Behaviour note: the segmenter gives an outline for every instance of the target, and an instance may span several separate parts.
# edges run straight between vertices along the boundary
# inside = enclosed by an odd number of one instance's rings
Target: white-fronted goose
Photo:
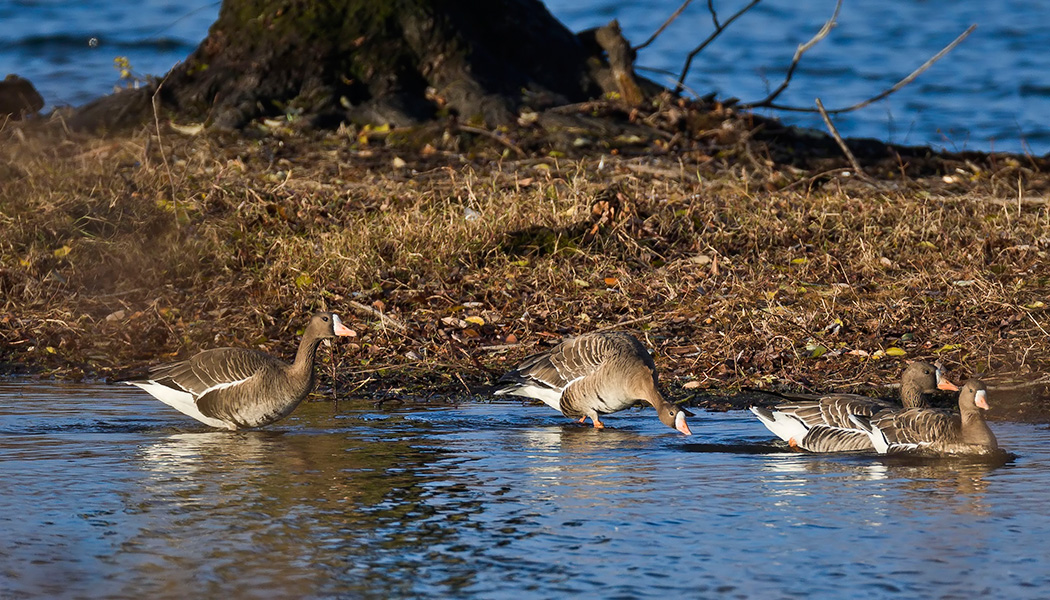
[[[205,350],[185,360],[151,368],[147,378],[125,382],[139,387],[166,404],[210,426],[233,430],[267,425],[289,415],[314,386],[314,360],[317,347],[322,339],[353,335],[335,313],[315,313],[307,326],[293,363],[289,364],[260,351],[241,348],[222,348]]]
[[[778,394],[793,401],[777,405],[772,409],[752,406],[751,410],[769,430],[794,447],[813,452],[842,452],[873,450],[869,435],[851,422],[850,415],[872,416],[883,410],[900,408],[889,401],[856,394],[837,393],[823,396]],[[956,386],[942,376],[940,369],[926,362],[917,361],[910,364],[903,373],[900,394],[901,403],[906,408],[928,406],[923,395],[937,389],[958,391]]]
[[[869,435],[871,443],[879,453],[910,453],[926,455],[986,455],[998,452],[997,440],[985,421],[981,411],[989,409],[985,384],[978,379],[970,379],[963,386],[959,396],[959,414],[941,410],[925,408],[915,408],[883,411],[871,417],[853,414],[851,420]]]
[[[509,394],[537,399],[581,423],[590,418],[595,428],[604,428],[598,416],[624,410],[639,401],[649,402],[656,410],[660,421],[686,435],[692,435],[685,419],[689,413],[664,399],[658,390],[656,367],[646,348],[634,336],[621,332],[598,332],[567,339],[549,350],[526,358],[518,367],[502,376],[494,390],[495,395]]]

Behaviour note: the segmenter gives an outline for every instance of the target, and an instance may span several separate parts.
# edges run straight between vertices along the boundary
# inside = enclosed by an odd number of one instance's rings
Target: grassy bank
[[[748,387],[852,390],[896,379],[905,359],[939,358],[957,380],[978,372],[1003,385],[1045,380],[1050,362],[1050,217],[1046,174],[1018,157],[987,157],[984,163],[958,159],[951,167],[911,177],[905,165],[870,186],[826,164],[827,170],[788,165],[748,135],[746,122],[736,120],[683,151],[668,151],[666,138],[568,145],[562,150],[460,131],[439,133],[424,141],[382,132],[345,131],[317,136],[270,129],[238,137],[182,134],[164,127],[108,138],[25,132],[9,124],[0,134],[0,363],[6,369],[69,378],[115,376],[207,347],[246,345],[289,357],[310,310],[336,309],[359,335],[325,356],[342,392],[408,397],[475,392],[518,359],[568,334],[607,328],[633,330],[653,348],[666,385],[676,398]]]

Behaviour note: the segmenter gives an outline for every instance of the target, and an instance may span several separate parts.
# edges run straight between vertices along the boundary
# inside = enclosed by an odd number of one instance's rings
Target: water
[[[976,0],[888,0],[881,2],[846,0],[834,32],[805,56],[790,88],[780,99],[785,104],[812,107],[817,96],[830,108],[853,104],[893,85],[974,23],[979,29],[962,45],[901,92],[862,111],[836,117],[836,124],[845,135],[956,150],[994,150],[1043,154],[1050,152],[1050,54],[1033,50],[1050,44],[1044,3],[1023,0],[1005,0],[992,7]],[[14,71],[34,81],[50,106],[84,103],[122,84],[112,59],[125,55],[138,75],[163,74],[193,51],[218,13],[219,3],[208,0],[145,0],[132,9],[123,3],[94,0],[72,3],[61,0],[0,1],[0,74]],[[758,101],[780,82],[797,45],[808,40],[831,14],[834,0],[765,0],[728,30],[698,57],[686,84],[701,95],[716,90],[720,96]],[[552,13],[577,32],[618,18],[628,39],[640,44],[679,6],[680,1],[630,2],[622,0],[551,0],[546,3]],[[640,54],[638,65],[680,73],[686,53],[711,32],[712,24],[704,2],[694,2],[656,42]],[[825,129],[818,116],[762,111],[797,125]],[[723,20],[747,2],[717,2]],[[676,79],[646,71],[647,75],[668,85]]]
[[[677,435],[644,411],[612,415],[604,432],[571,424],[548,408],[514,403],[373,407],[369,402],[310,402],[269,430],[230,433],[208,430],[130,387],[0,382],[0,598],[286,598],[355,597],[554,598],[782,597],[891,598],[1043,597],[1050,582],[1050,517],[1044,507],[1050,478],[1050,431],[1042,425],[993,423],[1002,443],[1020,456],[1001,467],[960,461],[909,462],[868,456],[824,456],[783,453],[747,413],[699,414],[693,421],[694,438]]]

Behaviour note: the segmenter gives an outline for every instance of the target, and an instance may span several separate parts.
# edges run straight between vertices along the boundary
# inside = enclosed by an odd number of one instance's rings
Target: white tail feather
[[[808,432],[808,429],[802,421],[790,415],[777,411],[763,411],[755,406],[750,409],[769,430],[783,440],[789,442],[794,439],[796,443],[800,442]]]
[[[184,414],[210,426],[225,429],[236,429],[221,420],[203,415],[197,407],[194,396],[188,392],[180,391],[156,382],[150,381],[128,381],[124,383],[141,388],[155,398]]]

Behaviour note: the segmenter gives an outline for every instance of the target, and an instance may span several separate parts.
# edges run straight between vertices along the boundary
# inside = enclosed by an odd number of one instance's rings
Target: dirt
[[[1050,422],[1047,387],[1050,223],[1046,158],[1002,154],[942,153],[861,139],[850,142],[867,175],[858,178],[831,139],[716,105],[663,98],[641,111],[603,100],[523,116],[517,129],[488,131],[449,121],[406,129],[343,127],[335,132],[315,132],[283,119],[258,123],[239,134],[200,132],[194,123],[164,123],[116,136],[91,136],[64,131],[60,123],[8,123],[0,133],[0,367],[4,373],[68,379],[111,379],[212,346],[249,346],[290,358],[310,310],[336,309],[359,335],[322,356],[321,381],[337,393],[413,403],[452,395],[485,398],[485,387],[522,357],[575,333],[612,328],[631,331],[653,349],[669,397],[715,411],[741,408],[762,398],[739,389],[885,392],[909,359],[941,360],[954,380],[978,375],[1002,391],[992,417]]]

